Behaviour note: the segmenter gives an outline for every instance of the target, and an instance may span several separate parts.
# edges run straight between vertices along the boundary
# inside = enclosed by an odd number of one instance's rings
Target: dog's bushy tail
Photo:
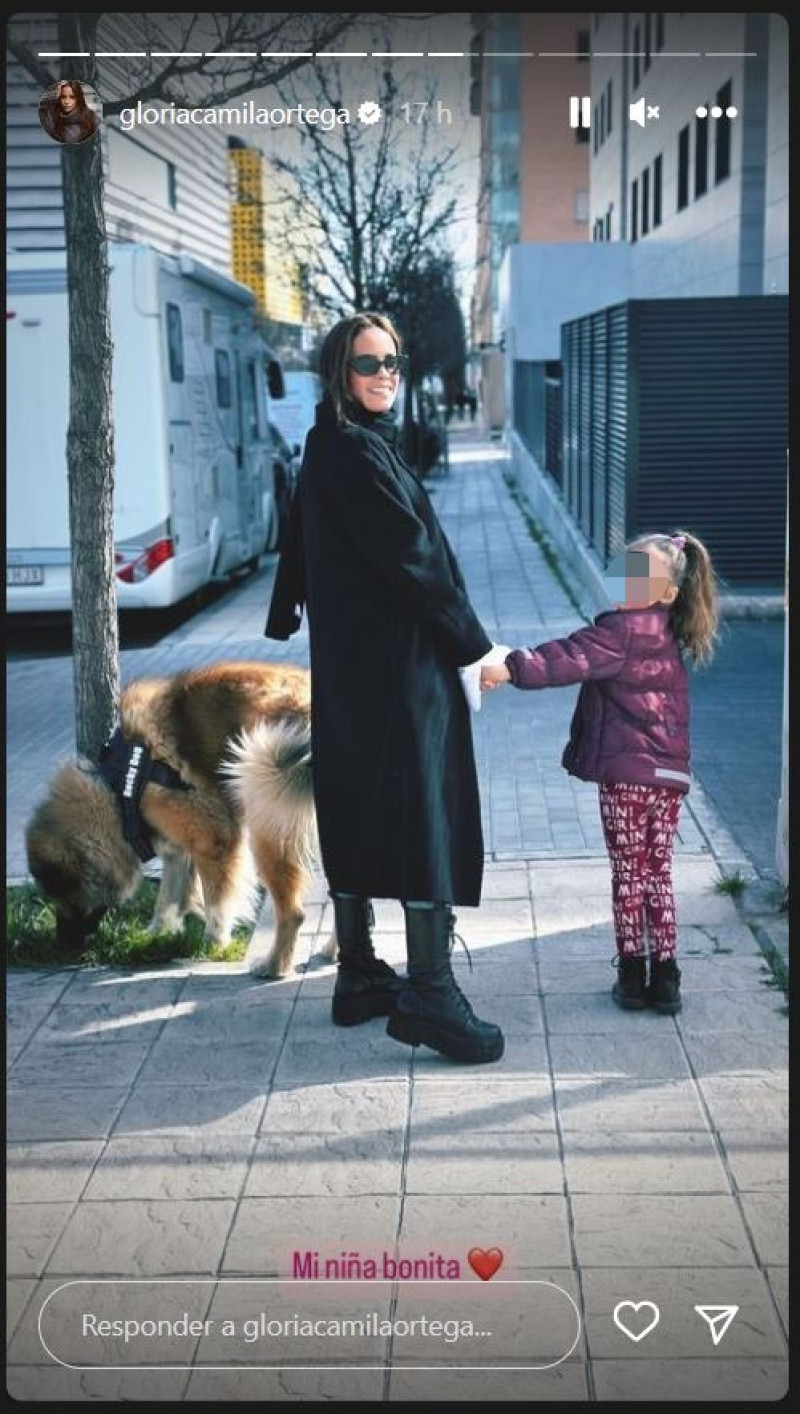
[[[310,727],[307,718],[299,717],[272,723],[260,722],[232,742],[220,769],[230,779],[230,786],[242,809],[247,827],[255,834],[281,840],[288,851],[308,868],[312,867],[317,853],[317,840],[311,768]]]

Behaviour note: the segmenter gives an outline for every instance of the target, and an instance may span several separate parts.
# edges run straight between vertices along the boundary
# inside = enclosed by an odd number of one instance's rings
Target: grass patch
[[[764,979],[764,985],[772,988],[782,990],[788,1001],[788,991],[789,983],[788,972],[783,957],[776,947],[770,945],[763,949],[764,959],[769,970],[769,976]]]
[[[548,566],[579,616],[586,622],[591,621],[586,615],[562,569],[558,556],[536,520],[531,514],[526,500],[521,492],[515,479],[509,471],[503,471],[503,478],[512,499],[522,514],[531,537],[539,547]]]
[[[724,876],[714,884],[714,890],[717,894],[729,896],[735,898],[741,897],[747,886],[747,882],[738,870],[733,874]]]
[[[56,945],[56,919],[53,907],[40,896],[32,885],[14,886],[7,891],[7,960],[10,965],[27,967],[88,966],[109,965],[144,967],[183,958],[230,962],[243,960],[253,928],[252,924],[237,924],[231,943],[222,946],[203,941],[204,925],[199,917],[188,916],[181,932],[149,933],[147,926],[152,916],[158,888],[157,880],[144,880],[135,897],[107,914],[82,949],[70,951]]]

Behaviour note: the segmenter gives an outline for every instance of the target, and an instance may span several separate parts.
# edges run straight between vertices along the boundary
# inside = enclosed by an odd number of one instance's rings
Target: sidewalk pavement
[[[9,980],[9,1391],[16,1399],[579,1399],[778,1400],[787,1388],[786,1016],[753,932],[714,884],[737,850],[703,793],[691,791],[674,868],[685,1006],[677,1017],[621,1012],[611,1002],[613,941],[608,877],[593,788],[569,780],[559,766],[573,694],[523,694],[492,694],[475,720],[488,853],[483,905],[458,914],[473,966],[456,953],[458,979],[480,1014],[503,1025],[507,1051],[496,1065],[464,1068],[389,1040],[382,1020],[342,1032],[329,1021],[334,969],[318,956],[332,924],[322,876],[312,882],[297,971],[282,983],[258,982],[240,965],[178,963],[144,973],[105,968],[11,973]],[[355,1301],[394,1320],[419,1311],[481,1315],[493,1328],[479,1349],[393,1334],[370,1344],[369,1369],[335,1369],[316,1346],[317,1368],[264,1371],[265,1343],[225,1345],[219,1334],[222,1315],[263,1310],[270,1288],[254,1279],[292,1277],[292,1252],[458,1260],[460,1280],[424,1288],[378,1281],[323,1289],[328,1313]],[[478,614],[497,641],[524,642],[573,629],[576,615],[503,489],[501,452],[468,433],[454,441],[450,476],[434,484],[439,509],[463,566]],[[307,639],[276,645],[261,638],[266,594],[262,576],[150,650],[126,655],[125,677],[238,655],[307,661]],[[133,1344],[78,1337],[77,1310],[123,1315],[146,1295],[158,1318],[189,1309],[218,1323],[202,1336]],[[405,958],[400,905],[378,900],[376,947],[393,964]],[[620,1303],[655,1302],[661,1318],[646,1337],[633,1340],[612,1319]],[[736,1305],[739,1311],[717,1347],[697,1305]],[[466,1258],[472,1248],[503,1253],[496,1276],[482,1283]],[[319,1289],[308,1283],[282,1289],[286,1310],[312,1309]],[[265,908],[251,948],[261,950],[270,922]],[[627,1323],[639,1336],[645,1312],[628,1307]],[[528,1298],[556,1305],[521,1319]],[[303,1358],[297,1340],[282,1357],[295,1368]],[[336,1347],[351,1366],[366,1347]],[[493,1370],[501,1362],[549,1368]],[[98,1362],[124,1368],[66,1369]]]

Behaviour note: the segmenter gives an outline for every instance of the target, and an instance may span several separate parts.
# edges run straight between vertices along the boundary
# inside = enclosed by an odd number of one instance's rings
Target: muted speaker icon
[[[638,124],[640,126],[644,128],[647,120],[659,119],[660,115],[660,109],[658,105],[647,104],[646,100],[643,96],[642,98],[629,105],[629,120]]]

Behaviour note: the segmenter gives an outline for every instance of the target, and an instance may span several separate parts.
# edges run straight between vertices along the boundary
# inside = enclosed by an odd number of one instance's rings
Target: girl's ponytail
[[[677,532],[671,539],[679,550],[676,580],[679,592],[672,608],[672,621],[677,638],[685,646],[695,663],[705,663],[712,657],[717,638],[717,629],[719,614],[717,581],[709,553],[701,541],[688,532]]]

